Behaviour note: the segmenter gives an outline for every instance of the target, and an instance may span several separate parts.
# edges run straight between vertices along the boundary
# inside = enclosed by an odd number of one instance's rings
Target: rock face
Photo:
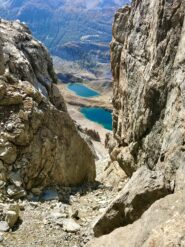
[[[125,186],[124,188],[115,200],[113,201],[94,226],[93,230],[96,237],[109,233],[115,229],[121,226],[127,225],[133,222],[139,218],[145,210],[150,207],[152,203],[161,198],[169,194],[171,189],[168,181],[165,181],[164,175],[159,172],[149,170],[145,167],[142,167],[136,171],[130,180]]]
[[[0,55],[1,57],[0,98],[0,181],[1,189],[9,194],[9,196],[18,198],[25,195],[25,190],[33,190],[37,188],[43,188],[49,185],[76,185],[85,182],[92,182],[95,178],[95,168],[93,155],[88,145],[78,132],[66,109],[65,103],[56,86],[56,77],[52,66],[52,62],[45,47],[40,43],[32,38],[29,30],[22,24],[18,22],[8,22],[1,19],[0,26],[1,50]]]
[[[112,160],[117,160],[122,168],[129,176],[141,166],[144,165],[152,169],[165,169],[167,173],[172,173],[177,169],[184,164],[184,137],[185,133],[184,122],[185,113],[184,108],[184,82],[185,78],[184,71],[185,64],[184,40],[185,38],[184,33],[185,29],[184,16],[185,2],[180,0],[171,1],[153,0],[133,0],[131,8],[127,7],[119,10],[116,14],[113,29],[113,40],[111,46],[112,68],[114,79],[114,96],[113,100],[114,110],[113,124],[114,134],[117,144],[111,154]]]
[[[91,242],[88,246],[108,247],[113,246],[141,247],[162,246],[184,246],[184,203],[185,189],[184,185],[185,175],[185,140],[185,127],[184,123],[185,115],[185,53],[184,49],[185,41],[185,2],[180,0],[169,1],[157,0],[132,0],[131,7],[127,6],[116,13],[113,28],[113,40],[111,44],[111,59],[114,82],[114,93],[113,102],[114,110],[113,119],[114,141],[108,141],[109,150],[112,163],[117,162],[130,179],[120,193],[94,225],[94,232],[96,237],[109,233],[111,234]],[[121,226],[126,226],[115,230],[114,229]],[[170,193],[174,195],[166,196]]]
[[[162,247],[179,246],[183,247],[185,243],[185,222],[184,224],[185,210],[184,191],[183,191],[166,197],[154,203],[143,215],[140,219],[132,224],[122,228],[117,229],[110,234],[99,238],[93,241],[86,246],[90,247],[124,247],[122,246],[131,247]]]
[[[57,79],[53,69],[53,64],[48,52],[44,46],[33,38],[29,29],[18,21],[12,22],[1,20],[0,25],[0,30],[1,36],[3,43],[3,51],[4,61],[6,72],[17,79],[17,80],[28,81],[40,91],[46,95],[51,93],[51,87],[53,83],[57,83]]]

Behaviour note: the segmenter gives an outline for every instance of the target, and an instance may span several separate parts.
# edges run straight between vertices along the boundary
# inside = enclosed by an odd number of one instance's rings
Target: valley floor
[[[104,160],[104,159],[109,157],[108,152],[104,145],[105,143],[105,138],[107,133],[112,133],[99,124],[89,120],[86,118],[84,116],[80,111],[80,106],[95,107],[102,107],[106,109],[112,110],[111,99],[111,90],[109,90],[103,93],[103,95],[97,97],[89,98],[83,98],[79,97],[72,92],[67,89],[67,84],[61,84],[57,86],[59,87],[59,89],[64,97],[65,101],[66,103],[67,101],[67,107],[69,114],[74,121],[84,129],[86,128],[89,129],[94,130],[99,133],[100,138],[102,142],[96,142],[94,141],[93,143],[96,153],[100,160]]]
[[[79,97],[74,93],[68,90],[67,88],[67,84],[58,84],[58,87],[62,94],[65,100],[69,105],[81,107],[81,106],[92,107],[101,107],[110,110],[112,110],[112,104],[111,100],[112,96],[112,90],[105,90],[105,92],[103,92],[103,94],[97,97],[89,98],[85,98]],[[90,86],[94,89],[98,88],[96,86],[94,87]],[[89,87],[89,84],[88,85]]]

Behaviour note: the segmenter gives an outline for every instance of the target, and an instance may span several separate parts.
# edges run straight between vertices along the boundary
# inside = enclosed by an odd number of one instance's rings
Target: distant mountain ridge
[[[26,23],[32,31],[35,37],[42,41],[49,49],[53,56],[59,57],[61,59],[79,64],[80,67],[88,72],[95,74],[95,76],[99,75],[102,68],[102,63],[105,70],[105,63],[108,70],[109,59],[109,43],[111,40],[112,31],[111,33],[113,15],[116,9],[131,1],[127,0],[78,0],[73,1],[69,0],[32,0],[28,1],[18,0],[0,0],[0,17],[8,19],[18,19]]]
[[[128,0],[129,1],[123,0],[93,0],[95,1],[89,0],[77,0],[73,1],[69,0],[57,0],[53,1],[49,0],[43,1],[45,0],[26,0],[28,1],[20,0],[1,0],[0,3],[1,6],[7,8],[8,6],[8,8],[12,7],[13,8],[19,8],[27,6],[32,6],[30,5],[37,7],[40,5],[41,8],[47,7],[54,8],[61,8],[59,7],[66,8],[70,8],[75,10],[82,9],[89,9],[87,10],[99,8],[100,9],[111,8],[116,7],[116,8],[126,3],[131,2]]]

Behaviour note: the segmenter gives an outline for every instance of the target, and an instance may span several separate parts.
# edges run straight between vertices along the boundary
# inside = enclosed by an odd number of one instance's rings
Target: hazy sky
[[[80,6],[84,8],[91,9],[92,9],[96,7],[100,4],[102,3],[106,4],[110,2],[117,4],[118,6],[122,6],[126,1],[128,2],[129,0],[30,0],[20,1],[22,2],[21,5],[19,0],[10,1],[12,0],[0,0],[0,7],[2,7],[6,8],[6,6],[11,6],[12,2],[16,5],[19,6],[19,5],[22,6],[24,2],[25,4],[31,2],[29,3],[35,4],[39,3],[43,3],[47,4],[48,3],[52,4],[55,3],[54,6],[58,3],[59,4],[66,6],[66,5],[72,7],[78,7]]]
[[[91,0],[86,0],[86,6],[89,10],[89,8],[93,8],[97,6],[99,4],[100,0],[96,0],[90,1]]]
[[[94,8],[95,7],[100,3],[105,2],[110,0],[82,0],[80,1],[85,1],[86,3],[87,8]],[[113,0],[114,3],[121,6],[125,1],[126,0]]]
[[[81,4],[88,9],[95,8],[97,5],[98,7],[98,4],[109,2],[110,0],[77,0],[71,1],[73,0],[67,0],[67,4],[69,5],[73,4],[74,6],[76,5],[77,7],[80,3]],[[126,0],[112,0],[110,1],[113,2],[118,5],[121,6],[125,3]],[[127,0],[128,1],[130,0]]]

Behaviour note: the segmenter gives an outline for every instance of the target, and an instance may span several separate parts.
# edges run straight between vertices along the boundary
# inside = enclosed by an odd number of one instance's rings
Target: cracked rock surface
[[[89,146],[79,133],[74,123],[67,112],[64,100],[57,87],[56,82],[56,76],[54,72],[51,59],[45,47],[39,42],[34,39],[26,26],[17,21],[11,22],[0,20],[0,40],[1,48],[0,55],[1,59],[0,96],[0,188],[3,195],[16,199],[23,197],[29,192],[37,193],[47,186],[64,185],[78,185],[87,182],[93,182],[95,178],[95,169],[94,158]]]
[[[114,80],[113,105],[114,109],[113,122],[114,140],[107,140],[112,163],[117,162],[130,179],[117,197],[94,224],[94,233],[97,238],[86,245],[90,247],[120,247],[124,246],[131,247],[158,247],[185,246],[184,233],[185,225],[183,220],[185,215],[184,199],[185,193],[184,181],[185,177],[185,141],[185,127],[184,123],[185,115],[185,49],[185,2],[181,0],[166,1],[160,0],[133,0],[130,6],[119,9],[116,14],[113,26],[113,39],[111,45],[111,61]]]

